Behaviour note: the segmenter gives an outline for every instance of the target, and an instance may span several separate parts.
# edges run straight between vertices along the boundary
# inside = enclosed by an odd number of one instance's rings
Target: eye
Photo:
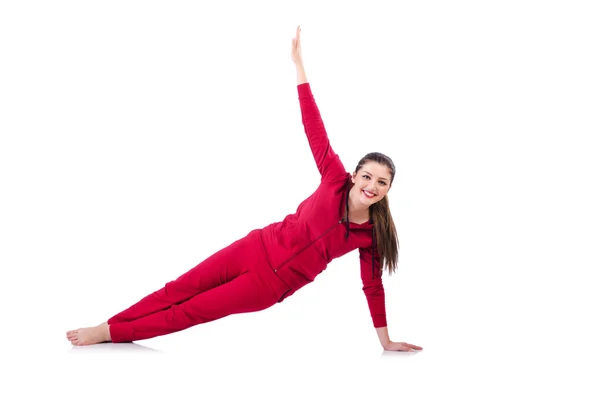
[[[383,181],[379,181],[380,185],[384,186],[387,184]]]
[[[368,180],[371,178],[369,176],[365,174],[364,176],[363,174],[363,178]]]

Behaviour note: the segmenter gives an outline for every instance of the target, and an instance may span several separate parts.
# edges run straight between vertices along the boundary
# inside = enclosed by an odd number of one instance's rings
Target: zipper
[[[320,234],[317,238],[312,241],[307,245],[295,253],[290,257],[278,266],[274,271],[276,273],[287,263],[293,259],[295,257],[307,249],[311,246],[316,242],[327,234],[337,226],[343,222],[343,218],[338,221],[338,223],[330,227],[324,232]]]

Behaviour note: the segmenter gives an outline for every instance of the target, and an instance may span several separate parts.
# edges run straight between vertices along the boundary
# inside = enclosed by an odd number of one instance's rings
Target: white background
[[[351,394],[426,396],[559,395],[598,396],[598,312],[599,174],[598,146],[600,97],[599,16],[591,1],[472,1],[370,2],[278,1],[169,2],[123,1],[5,1],[0,7],[0,252],[2,288],[2,384],[12,395],[51,394],[72,395],[334,395]],[[369,151],[381,151],[394,158],[398,171],[389,197],[400,239],[399,272],[384,279],[391,339],[424,346],[420,354],[382,353],[361,290],[357,251],[337,260],[312,283],[281,304],[263,312],[234,316],[133,345],[72,348],[64,335],[68,329],[99,324],[252,229],[282,219],[316,188],[319,179],[301,124],[290,45],[297,25],[302,25],[305,67],[333,146],[349,170]]]

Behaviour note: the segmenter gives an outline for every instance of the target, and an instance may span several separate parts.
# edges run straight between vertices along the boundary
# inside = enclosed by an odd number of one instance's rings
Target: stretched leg
[[[83,345],[111,341],[112,326],[117,324],[141,319],[154,314],[165,315],[164,310],[176,312],[181,309],[172,307],[183,303],[199,294],[203,295],[212,290],[221,286],[227,285],[260,263],[266,270],[264,252],[261,246],[259,234],[254,231],[214,254],[175,280],[167,283],[165,287],[154,292],[122,312],[112,317],[106,322],[93,327],[75,329],[67,332],[67,337],[72,344]],[[275,285],[275,289],[281,287],[280,282],[271,280],[270,286]],[[267,269],[266,278],[274,277]],[[111,332],[107,332],[111,324]],[[253,311],[247,308],[242,310]]]
[[[166,283],[164,287],[148,295],[127,309],[112,317],[106,322],[93,327],[88,327],[67,331],[66,337],[73,345],[85,345],[111,341],[108,324],[122,323],[135,320],[163,310],[177,304],[184,302],[195,295],[216,287],[231,280],[243,271],[239,258],[234,258],[227,253],[232,252],[232,245],[218,252],[185,273],[173,281]]]
[[[170,307],[166,309],[126,323],[114,323],[110,325],[110,333],[113,342],[127,342],[145,339],[180,331],[198,324],[209,322],[233,314],[257,311],[265,309],[277,303],[281,293],[265,282],[255,273],[246,273],[227,283],[199,294],[184,302]]]
[[[168,308],[173,305],[181,303],[198,294],[219,286],[232,280],[247,270],[247,264],[248,260],[245,256],[256,250],[256,244],[251,243],[250,236],[238,240],[217,252],[173,281],[166,283],[164,287],[148,295],[127,309],[115,315],[108,320],[108,324],[131,321]]]

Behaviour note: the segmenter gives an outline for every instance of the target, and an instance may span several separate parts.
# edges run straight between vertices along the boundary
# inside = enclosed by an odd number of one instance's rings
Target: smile
[[[364,191],[366,190],[362,190],[363,194],[368,198],[371,199],[376,196],[376,195],[370,192]]]

